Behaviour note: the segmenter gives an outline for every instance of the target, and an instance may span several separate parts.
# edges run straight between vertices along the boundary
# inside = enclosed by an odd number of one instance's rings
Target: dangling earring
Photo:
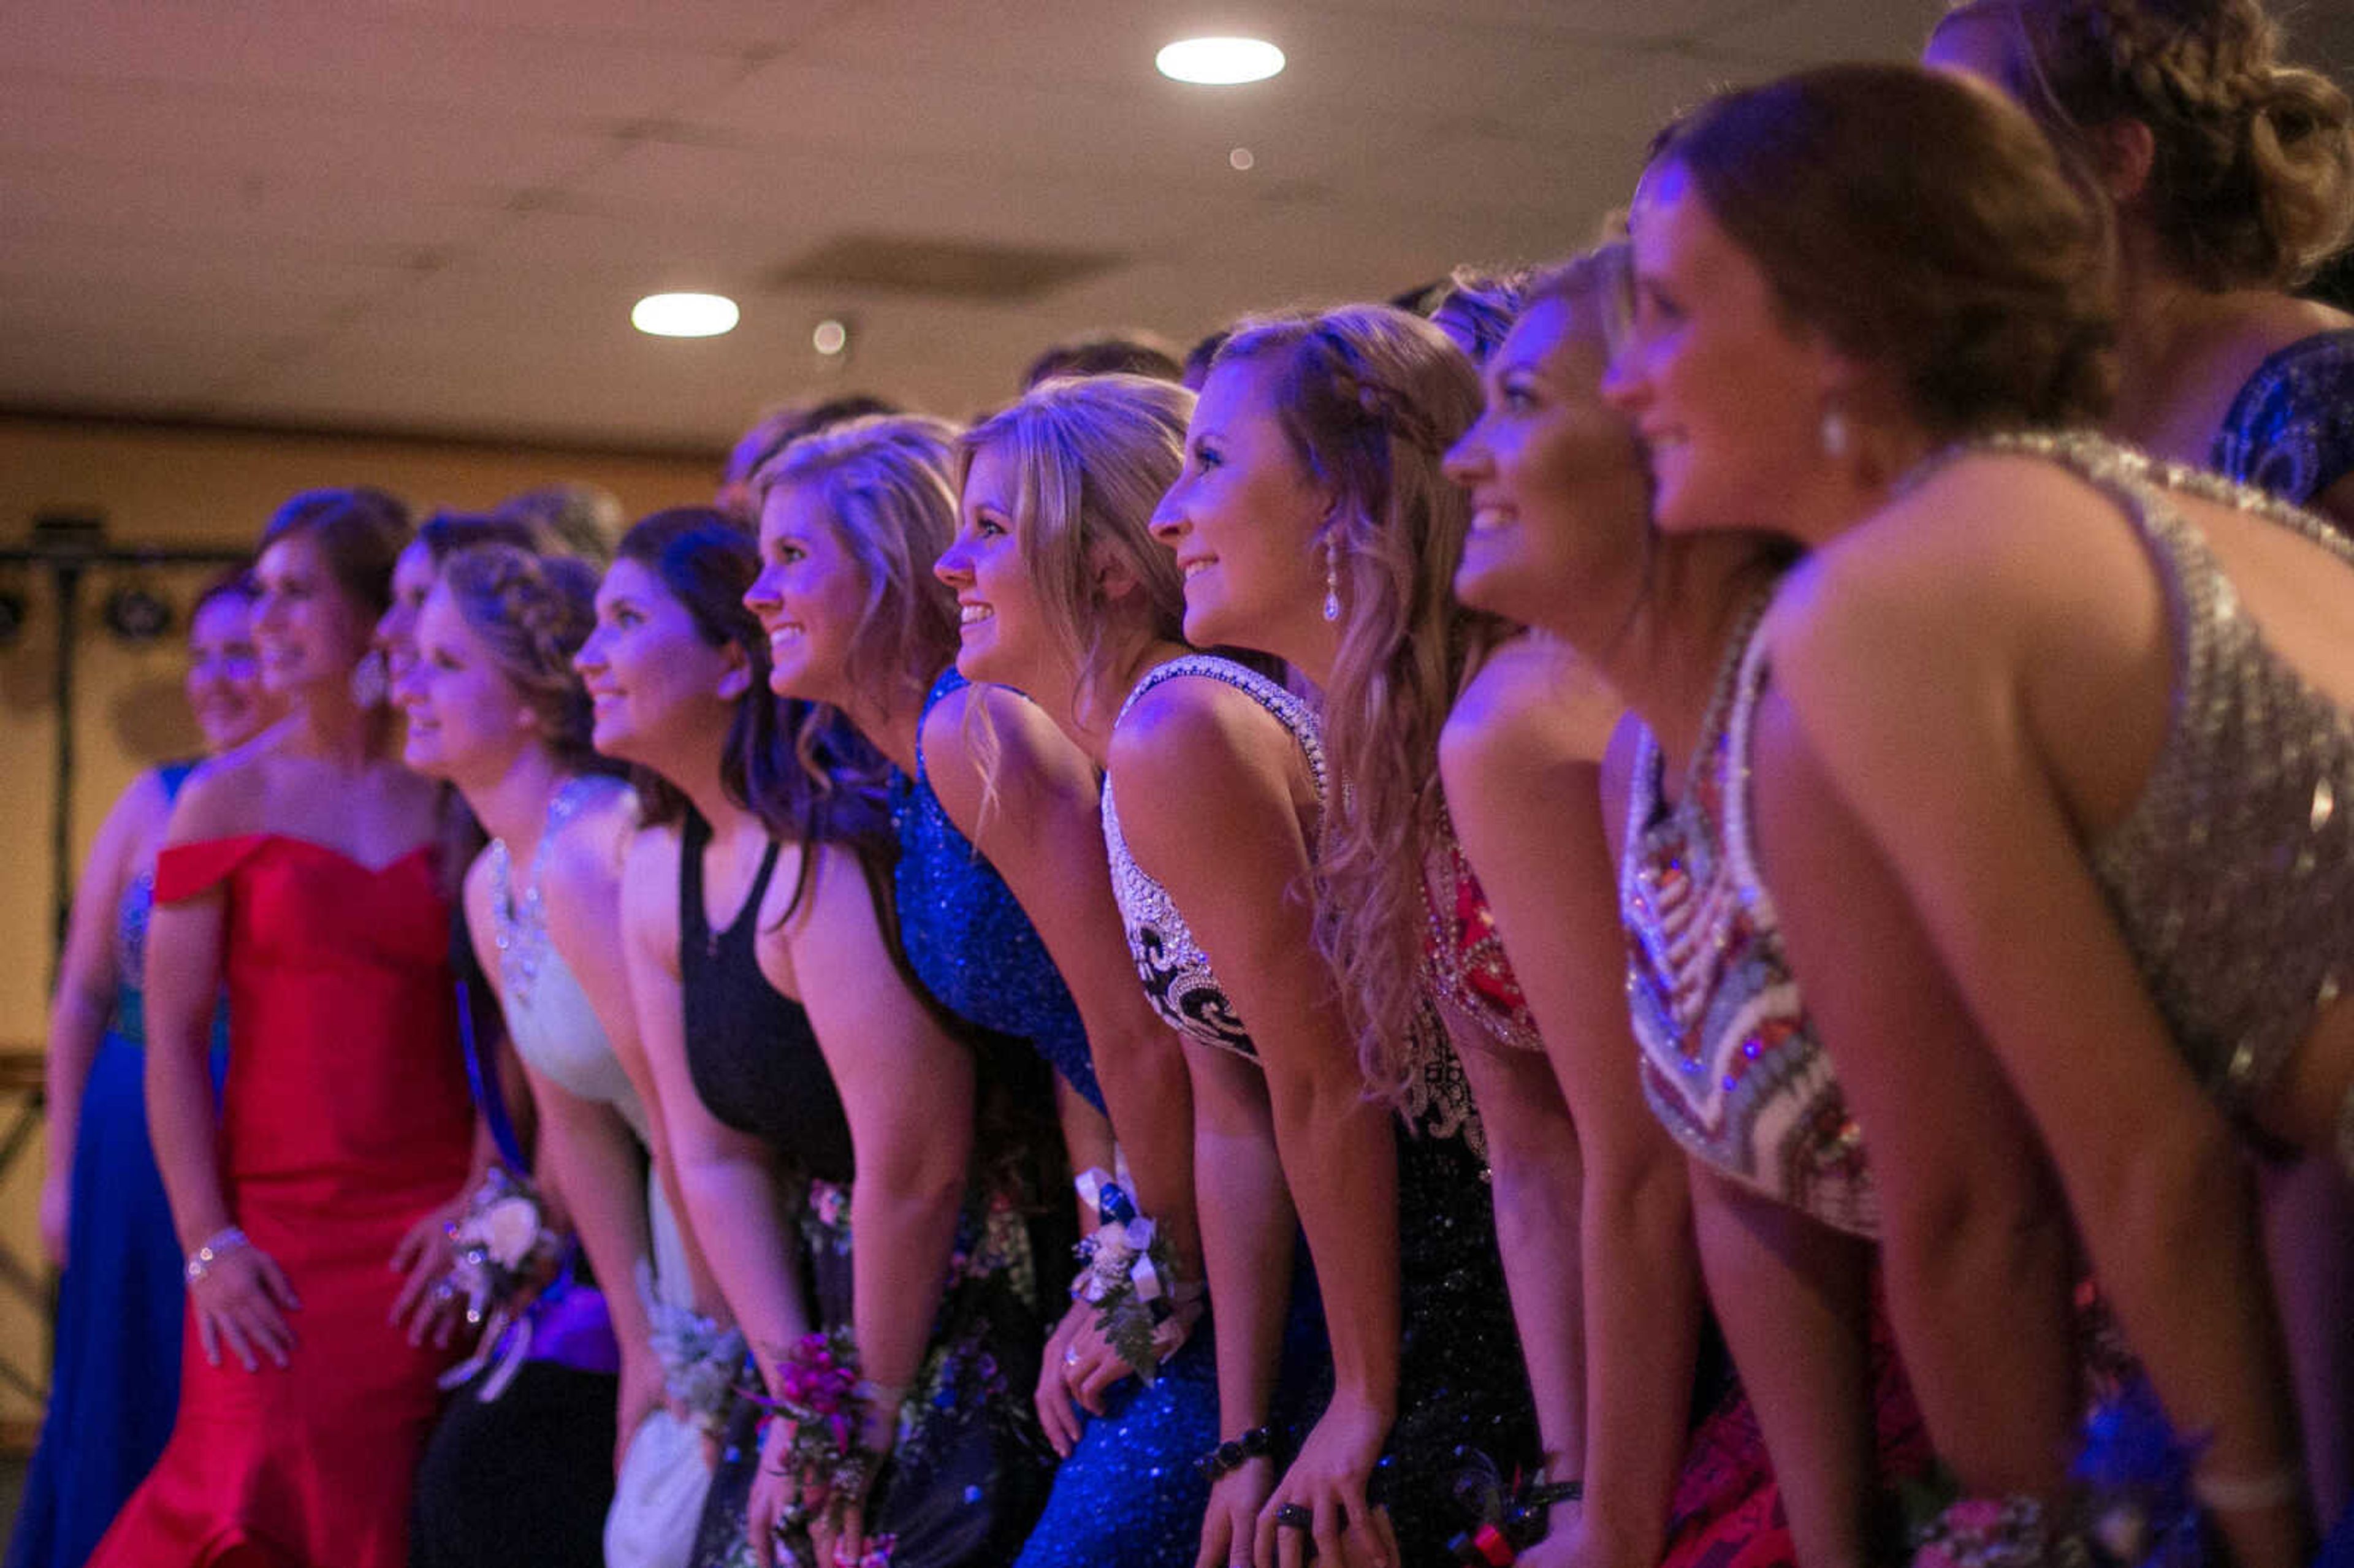
[[[1326,593],[1322,607],[1322,617],[1328,622],[1337,621],[1341,614],[1338,595],[1337,542],[1332,532],[1328,529],[1325,543],[1325,580]]]
[[[363,709],[372,709],[383,705],[390,695],[390,680],[386,660],[381,650],[372,650],[363,655],[353,670],[350,685],[353,701]]]
[[[1850,450],[1851,432],[1843,413],[1836,407],[1827,408],[1821,418],[1819,435],[1822,453],[1828,459],[1836,461],[1844,460]]]

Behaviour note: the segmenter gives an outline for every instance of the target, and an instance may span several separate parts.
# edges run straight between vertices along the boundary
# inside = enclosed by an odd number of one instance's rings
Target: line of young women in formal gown
[[[263,535],[252,623],[274,719],[140,818],[159,842],[145,971],[149,1118],[187,1287],[186,1371],[171,1442],[93,1561],[126,1563],[1438,1564],[2305,1563],[2349,1506],[2354,1392],[2341,1309],[2354,1251],[2354,321],[2287,290],[2354,230],[2354,113],[2324,78],[2286,66],[2254,0],[1968,0],[1914,65],[1832,65],[1712,98],[1660,135],[1618,240],[1532,274],[1459,281],[1433,320],[1380,304],[1243,320],[1220,335],[1196,391],[1130,374],[1048,378],[970,427],[862,408],[804,422],[731,482],[743,514],[681,508],[640,520],[600,570],[517,526],[444,517],[418,535],[372,491],[298,496]],[[472,1346],[449,1245],[513,1179],[567,1255]],[[205,1055],[224,982],[231,1038],[217,1124]],[[475,1019],[452,1001],[453,956],[496,1006]]]

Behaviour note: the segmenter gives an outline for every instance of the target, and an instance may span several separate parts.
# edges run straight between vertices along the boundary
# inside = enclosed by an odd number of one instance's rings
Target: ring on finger
[[[1286,1502],[1278,1507],[1275,1513],[1275,1522],[1278,1528],[1303,1531],[1312,1531],[1314,1524],[1313,1512],[1307,1506],[1294,1502]]]
[[[1076,1367],[1080,1361],[1080,1353],[1076,1346],[1066,1347],[1063,1359],[1063,1364],[1066,1367]]]

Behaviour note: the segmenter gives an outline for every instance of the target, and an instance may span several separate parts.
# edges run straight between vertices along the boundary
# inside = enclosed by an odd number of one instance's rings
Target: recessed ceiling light
[[[1255,154],[1249,147],[1236,145],[1229,154],[1228,161],[1231,168],[1238,172],[1247,172],[1255,167],[1256,162]]]
[[[632,309],[631,321],[639,331],[653,335],[688,338],[716,336],[730,332],[738,323],[741,314],[735,302],[722,295],[695,292],[669,292],[650,295],[640,300]]]
[[[812,347],[819,355],[832,357],[845,354],[849,344],[849,329],[845,323],[836,318],[828,318],[818,322],[812,332]]]
[[[1262,80],[1278,74],[1287,64],[1283,52],[1272,43],[1260,39],[1234,37],[1210,37],[1179,40],[1161,48],[1155,58],[1161,73],[1179,81],[1206,85],[1231,85]]]

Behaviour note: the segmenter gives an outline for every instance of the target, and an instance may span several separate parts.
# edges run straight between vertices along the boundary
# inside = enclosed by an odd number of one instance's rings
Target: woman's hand
[[[440,1288],[456,1259],[449,1230],[465,1212],[469,1194],[461,1192],[449,1202],[420,1217],[403,1236],[391,1255],[388,1267],[407,1276],[391,1308],[388,1320],[398,1327],[405,1326],[411,1345],[424,1345],[429,1333],[436,1348],[445,1348],[451,1341],[458,1319],[453,1297]]]
[[[1195,1568],[1252,1568],[1258,1517],[1274,1490],[1278,1475],[1272,1457],[1253,1457],[1212,1483]]]
[[[1369,1507],[1366,1489],[1392,1422],[1356,1396],[1339,1392],[1257,1519],[1256,1562],[1263,1568],[1299,1568],[1312,1553],[1327,1565],[1345,1564],[1347,1568],[1399,1568],[1399,1552],[1387,1513]]]
[[[761,1426],[759,1454],[746,1506],[747,1530],[754,1563],[761,1568],[772,1568],[779,1560],[778,1531],[781,1522],[798,1516],[808,1507],[800,1475],[789,1467],[790,1423],[779,1417],[770,1417]]]
[[[1085,1425],[1080,1411],[1099,1417],[1105,1414],[1104,1395],[1135,1372],[1100,1333],[1096,1308],[1087,1302],[1074,1301],[1045,1347],[1035,1403],[1046,1436],[1060,1457],[1068,1458],[1081,1437]]]
[[[284,1314],[300,1309],[301,1304],[281,1269],[267,1254],[248,1241],[216,1254],[199,1277],[189,1283],[188,1293],[207,1361],[219,1367],[223,1344],[249,1372],[259,1371],[259,1356],[265,1356],[282,1370],[297,1340]]]
[[[38,1198],[37,1223],[44,1252],[55,1266],[61,1270],[69,1265],[69,1243],[71,1193],[71,1172],[69,1169],[50,1171],[45,1178]]]

